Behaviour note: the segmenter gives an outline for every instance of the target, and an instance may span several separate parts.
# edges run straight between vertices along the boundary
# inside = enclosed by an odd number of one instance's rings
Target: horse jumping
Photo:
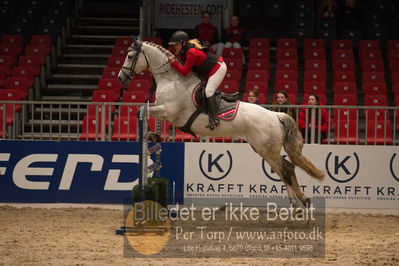
[[[311,201],[305,196],[298,183],[294,168],[296,166],[300,167],[311,176],[322,181],[326,172],[315,167],[307,158],[302,155],[302,136],[295,121],[288,115],[284,113],[274,112],[257,105],[244,102],[241,102],[235,119],[231,121],[220,121],[220,126],[212,130],[205,127],[208,123],[208,116],[201,113],[191,126],[191,130],[199,135],[221,137],[238,137],[248,142],[251,146],[271,167],[278,175],[285,184],[290,202],[294,206],[298,206],[297,197],[305,207]],[[125,85],[138,73],[145,70],[152,72],[157,85],[155,105],[149,108],[149,115],[158,119],[169,121],[178,127],[182,127],[196,110],[195,106],[192,100],[192,93],[194,89],[201,81],[198,76],[192,73],[186,76],[182,76],[171,67],[168,58],[173,55],[164,48],[153,43],[134,40],[118,75],[120,82]],[[283,146],[291,161],[286,160],[280,154]]]

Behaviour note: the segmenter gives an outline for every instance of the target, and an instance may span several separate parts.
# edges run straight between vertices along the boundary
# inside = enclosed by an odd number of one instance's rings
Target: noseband
[[[145,53],[141,48],[142,47],[142,43],[143,42],[134,40],[134,41],[130,47],[128,48],[128,52],[132,51],[136,51],[136,52],[132,60],[130,67],[127,67],[121,66],[121,70],[122,72],[129,80],[138,74],[134,71],[134,70],[136,66],[140,52],[142,52],[145,58],[147,66],[146,68],[148,68],[149,64],[148,63],[148,59]],[[127,73],[124,71],[127,70],[131,72]]]

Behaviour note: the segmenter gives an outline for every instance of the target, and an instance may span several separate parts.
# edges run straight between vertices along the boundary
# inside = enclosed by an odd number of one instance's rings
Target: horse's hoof
[[[158,134],[153,132],[149,132],[148,137],[149,141],[152,142],[160,143],[161,142],[161,138]]]

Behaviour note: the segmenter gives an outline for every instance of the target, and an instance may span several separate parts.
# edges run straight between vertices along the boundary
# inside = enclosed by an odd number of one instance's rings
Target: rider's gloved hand
[[[176,61],[176,57],[174,56],[170,56],[169,59],[170,62],[172,63]]]

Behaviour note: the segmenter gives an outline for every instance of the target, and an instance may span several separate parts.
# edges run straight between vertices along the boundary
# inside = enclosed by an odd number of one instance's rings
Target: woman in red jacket
[[[317,109],[315,117],[315,140],[317,143],[318,139],[318,133],[320,129],[321,135],[321,139],[326,139],[329,127],[329,122],[330,118],[327,110],[323,108],[324,109]],[[308,135],[310,137],[311,123],[311,110],[306,108],[302,108],[299,114],[298,119],[298,126],[304,138],[306,130],[308,130]],[[314,94],[310,94],[307,99],[307,105],[318,105],[320,104],[318,96]],[[319,117],[319,112],[321,112],[321,122],[318,121]],[[306,114],[308,114],[307,121],[306,118]],[[311,138],[309,137],[308,140]]]
[[[227,67],[222,58],[210,53],[206,53],[198,40],[194,39],[190,40],[188,34],[183,31],[177,31],[172,36],[169,45],[173,45],[178,56],[183,65],[181,65],[173,55],[169,59],[173,68],[175,68],[178,72],[184,76],[192,71],[201,77],[207,80],[207,84],[205,89],[205,93],[208,104],[209,114],[209,123],[206,127],[213,131],[220,123],[220,120],[216,117],[217,107],[215,92],[223,80],[227,71]]]

